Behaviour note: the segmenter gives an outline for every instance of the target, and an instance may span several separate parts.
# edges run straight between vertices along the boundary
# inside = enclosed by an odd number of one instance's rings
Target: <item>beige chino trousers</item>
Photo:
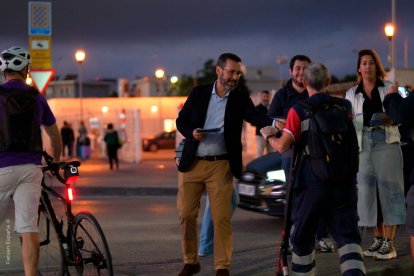
[[[214,261],[215,269],[230,269],[233,246],[231,219],[233,211],[231,200],[233,189],[233,179],[228,160],[207,161],[201,160],[197,160],[190,171],[183,173],[179,173],[178,180],[178,186],[177,207],[179,212],[179,216],[182,244],[183,255],[185,264],[194,264],[198,262],[198,241],[197,220],[200,207],[200,200],[203,193],[206,189],[210,201],[211,215],[214,226]]]

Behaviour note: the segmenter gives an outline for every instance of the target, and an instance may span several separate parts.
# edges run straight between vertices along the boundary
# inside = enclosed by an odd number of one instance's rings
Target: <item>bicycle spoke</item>
[[[94,217],[88,213],[83,212],[76,216],[76,222],[74,228],[76,249],[82,256],[83,268],[82,275],[113,275],[111,258],[108,246],[102,230]]]

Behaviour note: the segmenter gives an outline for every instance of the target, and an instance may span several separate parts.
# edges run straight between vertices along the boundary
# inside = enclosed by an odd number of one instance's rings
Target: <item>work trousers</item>
[[[340,258],[340,267],[343,275],[365,275],[365,268],[363,262],[362,251],[360,245],[361,239],[357,224],[358,223],[357,208],[357,194],[356,185],[340,186],[336,186],[332,185],[319,185],[302,187],[294,191],[294,196],[292,218],[291,241],[293,245],[292,264],[293,275],[316,275],[315,256],[315,234],[319,221],[324,217],[329,232],[335,241],[338,249],[338,254]]]
[[[179,173],[177,204],[179,215],[183,255],[185,264],[194,264],[198,262],[198,253],[197,248],[198,244],[197,219],[200,207],[200,200],[203,193],[206,189],[210,202],[211,214],[214,226],[214,261],[215,269],[229,269],[231,261],[233,245],[231,220],[233,207],[232,209],[231,199],[233,191],[233,179],[228,160],[219,160],[215,161],[197,160],[190,171],[183,173]]]

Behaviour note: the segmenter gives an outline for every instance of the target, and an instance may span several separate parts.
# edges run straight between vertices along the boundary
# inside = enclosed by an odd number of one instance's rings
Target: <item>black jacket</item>
[[[392,93],[385,96],[383,103],[384,108],[393,121],[400,123],[404,123],[414,125],[414,93],[410,93],[408,97],[404,99],[397,93]]]
[[[247,93],[243,93],[237,89],[230,92],[225,111],[224,122],[224,136],[226,148],[232,173],[235,177],[240,178],[242,171],[242,151],[241,134],[244,120],[256,126],[263,127],[272,124],[272,119],[257,112],[252,101]],[[180,112],[176,121],[177,128],[180,133],[184,135],[186,139],[179,166],[179,171],[184,172],[188,171],[192,168],[193,164],[196,159],[195,155],[198,147],[199,141],[195,140],[192,135],[194,129],[199,128],[203,128],[206,118],[209,102],[212,94],[213,84],[195,87],[189,96]]]
[[[271,118],[282,118],[286,119],[289,109],[295,104],[300,101],[308,99],[308,94],[306,90],[301,93],[299,93],[294,89],[292,84],[292,80],[290,79],[285,86],[278,90],[273,98],[271,103],[269,107],[268,114]]]

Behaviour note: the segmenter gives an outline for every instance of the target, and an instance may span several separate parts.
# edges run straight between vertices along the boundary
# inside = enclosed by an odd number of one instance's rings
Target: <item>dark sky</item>
[[[313,60],[325,63],[330,69],[332,74],[342,77],[347,74],[355,74],[356,60],[356,49],[371,48],[377,50],[384,64],[388,65],[387,58],[389,46],[383,30],[385,23],[391,20],[391,0],[148,0],[54,0],[52,4],[52,46],[53,66],[59,75],[77,72],[77,65],[73,57],[76,48],[84,48],[88,54],[84,67],[86,78],[125,77],[130,79],[140,76],[152,75],[157,67],[163,67],[169,75],[193,74],[209,58],[216,59],[221,52],[233,52],[239,55],[246,66],[273,66],[277,69],[276,56],[285,55],[290,59],[293,55],[300,53],[309,55]],[[16,44],[28,47],[28,1],[14,0],[3,4],[1,17],[2,25],[0,29],[0,50]],[[414,0],[397,0],[397,28],[396,44],[397,66],[403,67],[404,54],[403,47],[404,41],[408,39],[409,51],[409,66],[414,68]],[[289,68],[285,64],[283,69],[286,73]]]

